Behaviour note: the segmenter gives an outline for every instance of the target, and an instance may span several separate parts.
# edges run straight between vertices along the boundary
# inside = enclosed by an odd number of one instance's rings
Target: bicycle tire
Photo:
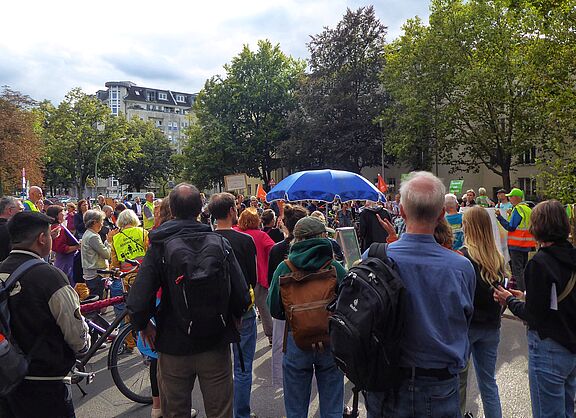
[[[149,363],[146,359],[147,357],[142,355],[136,346],[130,351],[126,350],[126,340],[130,334],[134,336],[132,324],[129,323],[120,329],[119,333],[110,348],[108,365],[114,382],[121,393],[129,399],[137,403],[148,404],[152,404]]]

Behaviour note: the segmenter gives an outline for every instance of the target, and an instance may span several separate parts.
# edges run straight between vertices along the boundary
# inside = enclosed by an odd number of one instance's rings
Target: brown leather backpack
[[[307,351],[317,350],[321,352],[330,341],[328,327],[330,313],[325,307],[334,300],[337,286],[337,275],[335,267],[331,266],[332,259],[326,263],[316,272],[298,270],[288,258],[285,262],[292,272],[280,277],[280,293],[286,316],[296,344],[300,349]],[[286,342],[288,327],[286,325],[284,339],[284,352],[286,349]]]

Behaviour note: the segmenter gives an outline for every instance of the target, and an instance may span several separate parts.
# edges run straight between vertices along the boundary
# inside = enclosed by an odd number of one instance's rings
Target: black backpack
[[[13,391],[25,377],[28,371],[30,355],[32,353],[24,354],[16,344],[12,336],[10,325],[10,321],[9,298],[11,293],[21,276],[34,266],[46,263],[42,260],[34,258],[23,263],[4,281],[0,280],[0,332],[5,338],[3,342],[3,348],[0,348],[0,397],[4,397]],[[36,341],[31,351],[38,345]]]
[[[351,268],[339,287],[336,301],[331,306],[332,314],[329,325],[332,353],[338,366],[355,386],[355,390],[382,391],[397,387],[399,383],[399,369],[398,364],[400,351],[399,347],[405,321],[405,289],[395,263],[386,256],[386,244],[376,242],[370,246],[367,259]]]
[[[163,258],[168,274],[167,278],[171,301],[177,323],[182,332],[194,338],[212,338],[221,335],[224,331],[230,318],[229,314],[231,289],[229,261],[229,251],[226,247],[224,238],[219,234],[212,232],[188,232],[171,237],[164,242],[164,251]]]

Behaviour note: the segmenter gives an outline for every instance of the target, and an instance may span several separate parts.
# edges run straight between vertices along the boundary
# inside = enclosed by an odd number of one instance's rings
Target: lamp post
[[[102,146],[99,150],[96,157],[95,164],[95,177],[94,175],[95,181],[95,195],[94,197],[96,198],[98,194],[98,163],[99,157],[102,151],[109,145],[113,143],[123,141],[127,138],[123,137],[108,142],[103,145]]]

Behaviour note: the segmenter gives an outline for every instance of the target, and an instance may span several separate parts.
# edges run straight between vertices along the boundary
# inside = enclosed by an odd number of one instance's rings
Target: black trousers
[[[526,265],[528,261],[528,252],[523,251],[509,250],[510,258],[510,264],[513,276],[516,282],[516,289],[523,291],[526,291],[524,276],[524,270]]]
[[[75,418],[75,415],[70,385],[60,381],[41,381],[25,380],[5,399],[9,410],[8,417],[13,418],[28,418],[32,417],[53,418]]]

